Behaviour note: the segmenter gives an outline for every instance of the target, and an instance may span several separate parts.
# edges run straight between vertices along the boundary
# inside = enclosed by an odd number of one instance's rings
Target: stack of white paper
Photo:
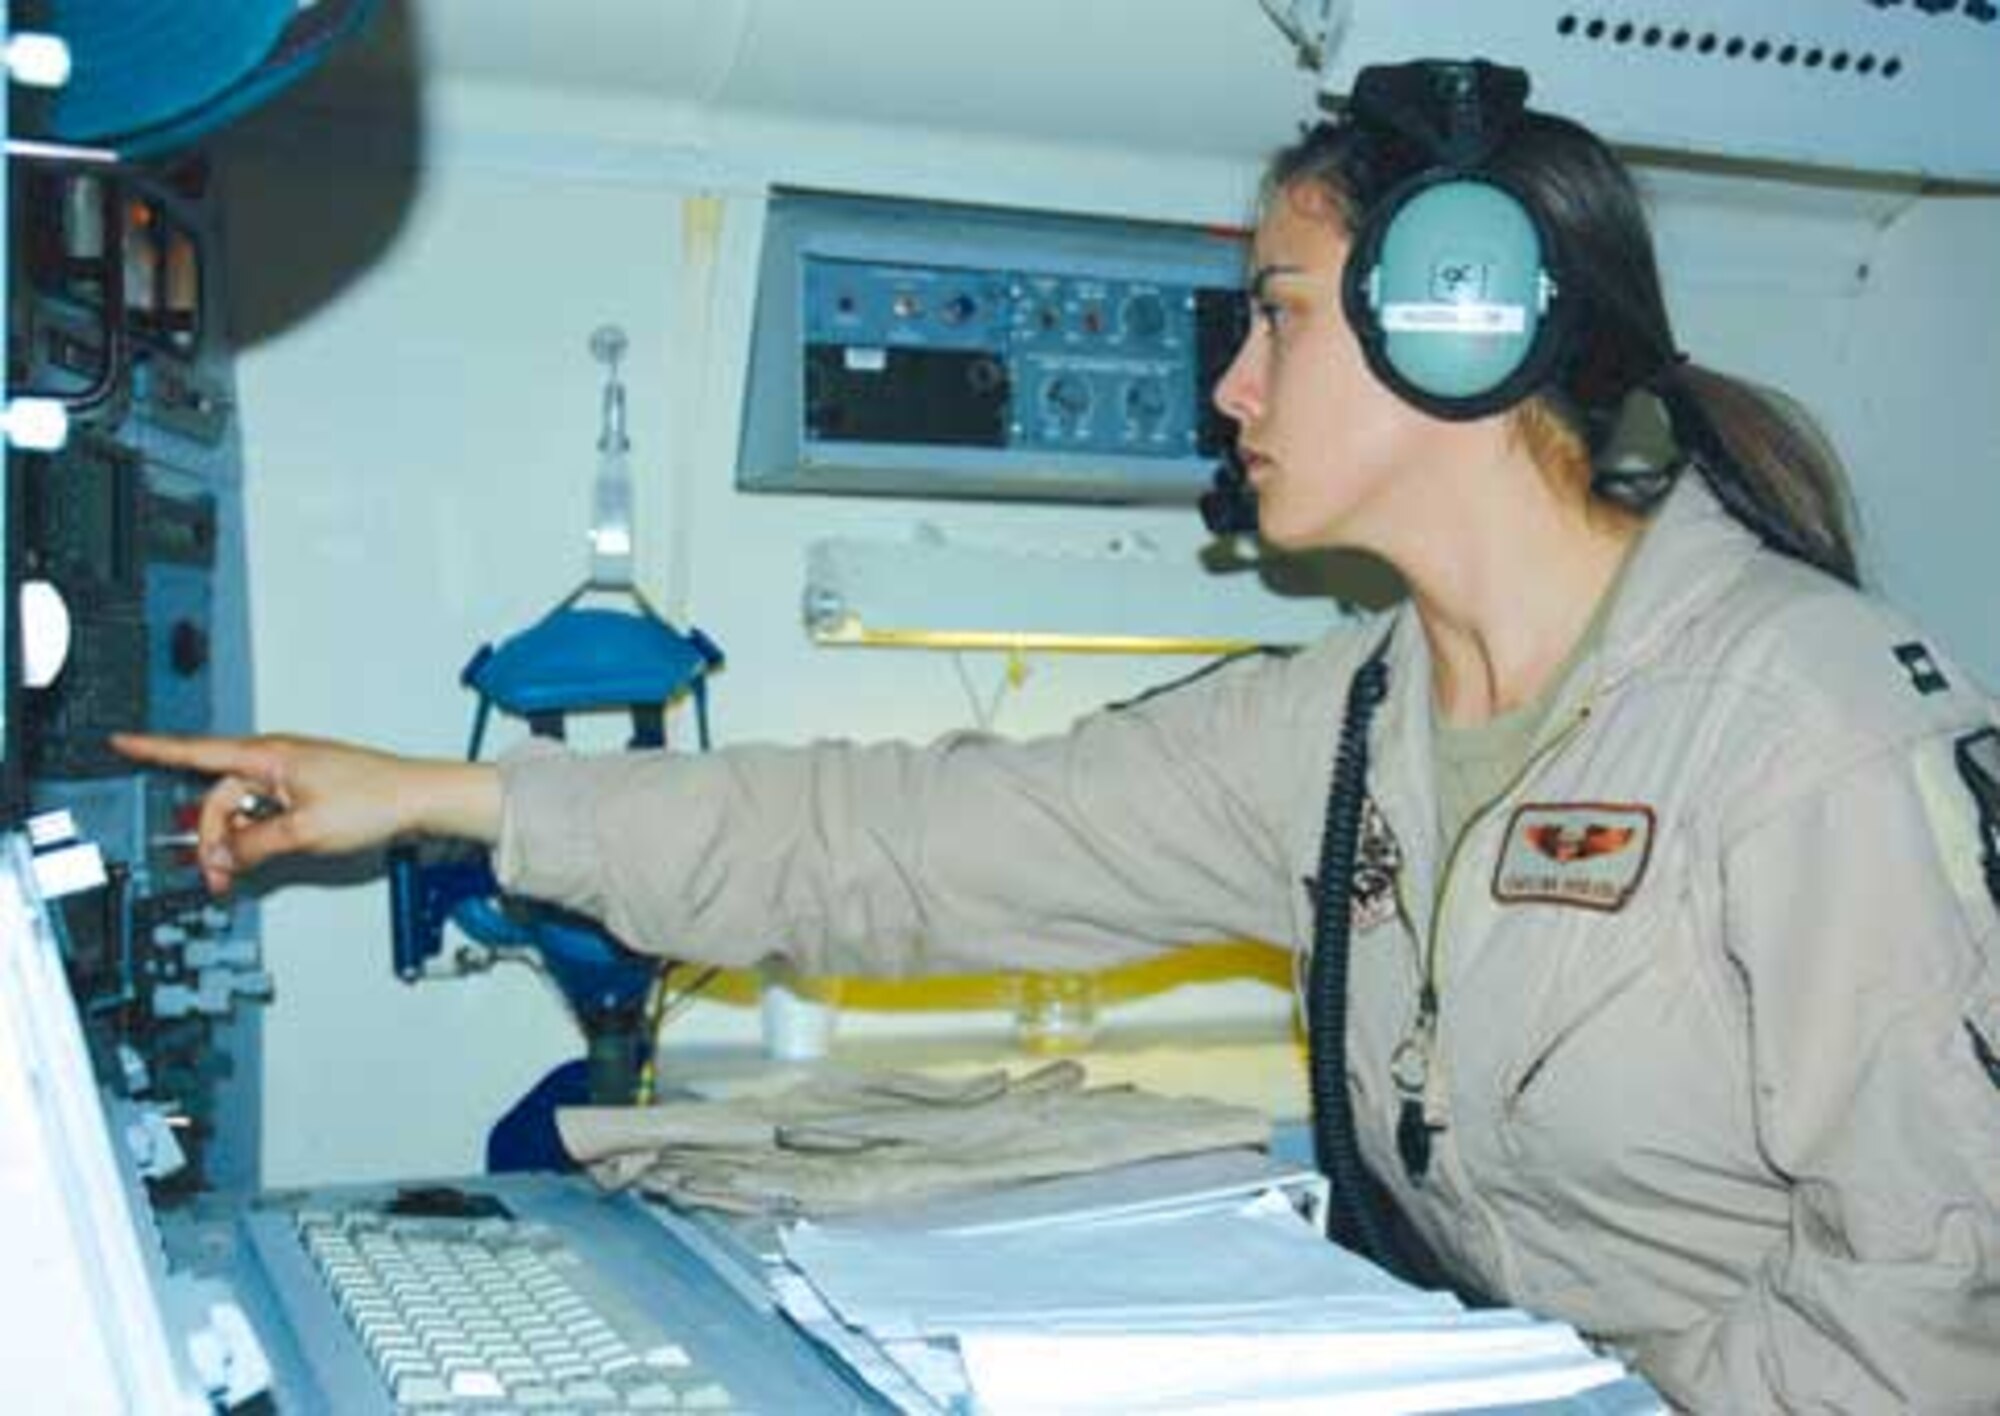
[[[973,1408],[997,1416],[1034,1412],[1410,1412],[1559,1402],[1585,1392],[1623,1391],[1628,1399],[1593,1407],[1622,1413],[1660,1409],[1615,1360],[1596,1355],[1571,1328],[1514,1311],[1466,1312],[1452,1295],[1418,1290],[1323,1239],[1282,1189],[1201,1185],[1178,1207],[1153,1196],[1124,1203],[1113,1188],[1070,1210],[1004,1200],[990,1213],[962,1206],[928,1216],[952,1227],[931,1229],[910,1221],[792,1226],[782,1238],[792,1274],[776,1284],[783,1307],[905,1410]]]
[[[1344,1332],[1008,1333],[961,1333],[957,1344],[980,1409],[993,1415],[1060,1411],[1078,1416],[1134,1412],[1405,1413],[1559,1400],[1624,1377],[1620,1363],[1593,1356],[1572,1330],[1513,1313],[1496,1323],[1445,1327],[1368,1326]]]
[[[885,1338],[942,1337],[972,1330],[1089,1330],[1232,1325],[1274,1328],[1308,1321],[1327,1327],[1458,1308],[1452,1296],[1413,1290],[1375,1266],[1315,1237],[1283,1201],[1264,1198],[1170,1214],[969,1234],[884,1231],[799,1223],[785,1234],[785,1253],[845,1321]]]

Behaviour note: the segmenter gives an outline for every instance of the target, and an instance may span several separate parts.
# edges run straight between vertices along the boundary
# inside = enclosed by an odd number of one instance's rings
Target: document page
[[[785,1233],[785,1251],[845,1321],[889,1338],[947,1335],[967,1330],[1142,1327],[1148,1324],[1280,1327],[1306,1319],[1323,1328],[1460,1307],[1452,1295],[1415,1290],[1368,1262],[1316,1237],[1284,1201],[1268,1196],[1226,1210],[970,1234],[849,1232],[802,1222]]]

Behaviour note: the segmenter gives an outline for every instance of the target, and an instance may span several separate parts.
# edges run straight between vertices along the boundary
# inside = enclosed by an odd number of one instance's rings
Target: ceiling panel
[[[1259,155],[1285,138],[1313,101],[1315,82],[1253,0],[848,0],[388,0],[372,34],[340,63],[350,101],[363,101],[368,91],[438,80],[508,84],[604,98],[697,102],[840,122],[898,124],[1200,154]]]

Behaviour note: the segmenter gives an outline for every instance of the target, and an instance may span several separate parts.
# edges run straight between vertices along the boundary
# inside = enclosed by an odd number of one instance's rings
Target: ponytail
[[[1860,583],[1852,531],[1852,506],[1848,483],[1838,455],[1817,422],[1798,402],[1782,394],[1685,361],[1668,366],[1652,383],[1666,409],[1677,442],[1721,504],[1772,549],[1809,564],[1853,587]]]

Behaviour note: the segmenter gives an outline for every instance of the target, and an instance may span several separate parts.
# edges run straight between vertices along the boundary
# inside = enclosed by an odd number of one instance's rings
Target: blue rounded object
[[[688,689],[723,661],[719,648],[697,629],[684,633],[654,616],[605,609],[563,608],[494,648],[482,648],[461,674],[462,683],[505,712],[521,717],[659,704]]]
[[[61,37],[71,50],[71,80],[49,98],[47,137],[66,142],[110,145],[127,157],[150,156],[197,139],[256,105],[316,66],[334,44],[363,26],[377,0],[184,0],[48,0],[36,28]]]

